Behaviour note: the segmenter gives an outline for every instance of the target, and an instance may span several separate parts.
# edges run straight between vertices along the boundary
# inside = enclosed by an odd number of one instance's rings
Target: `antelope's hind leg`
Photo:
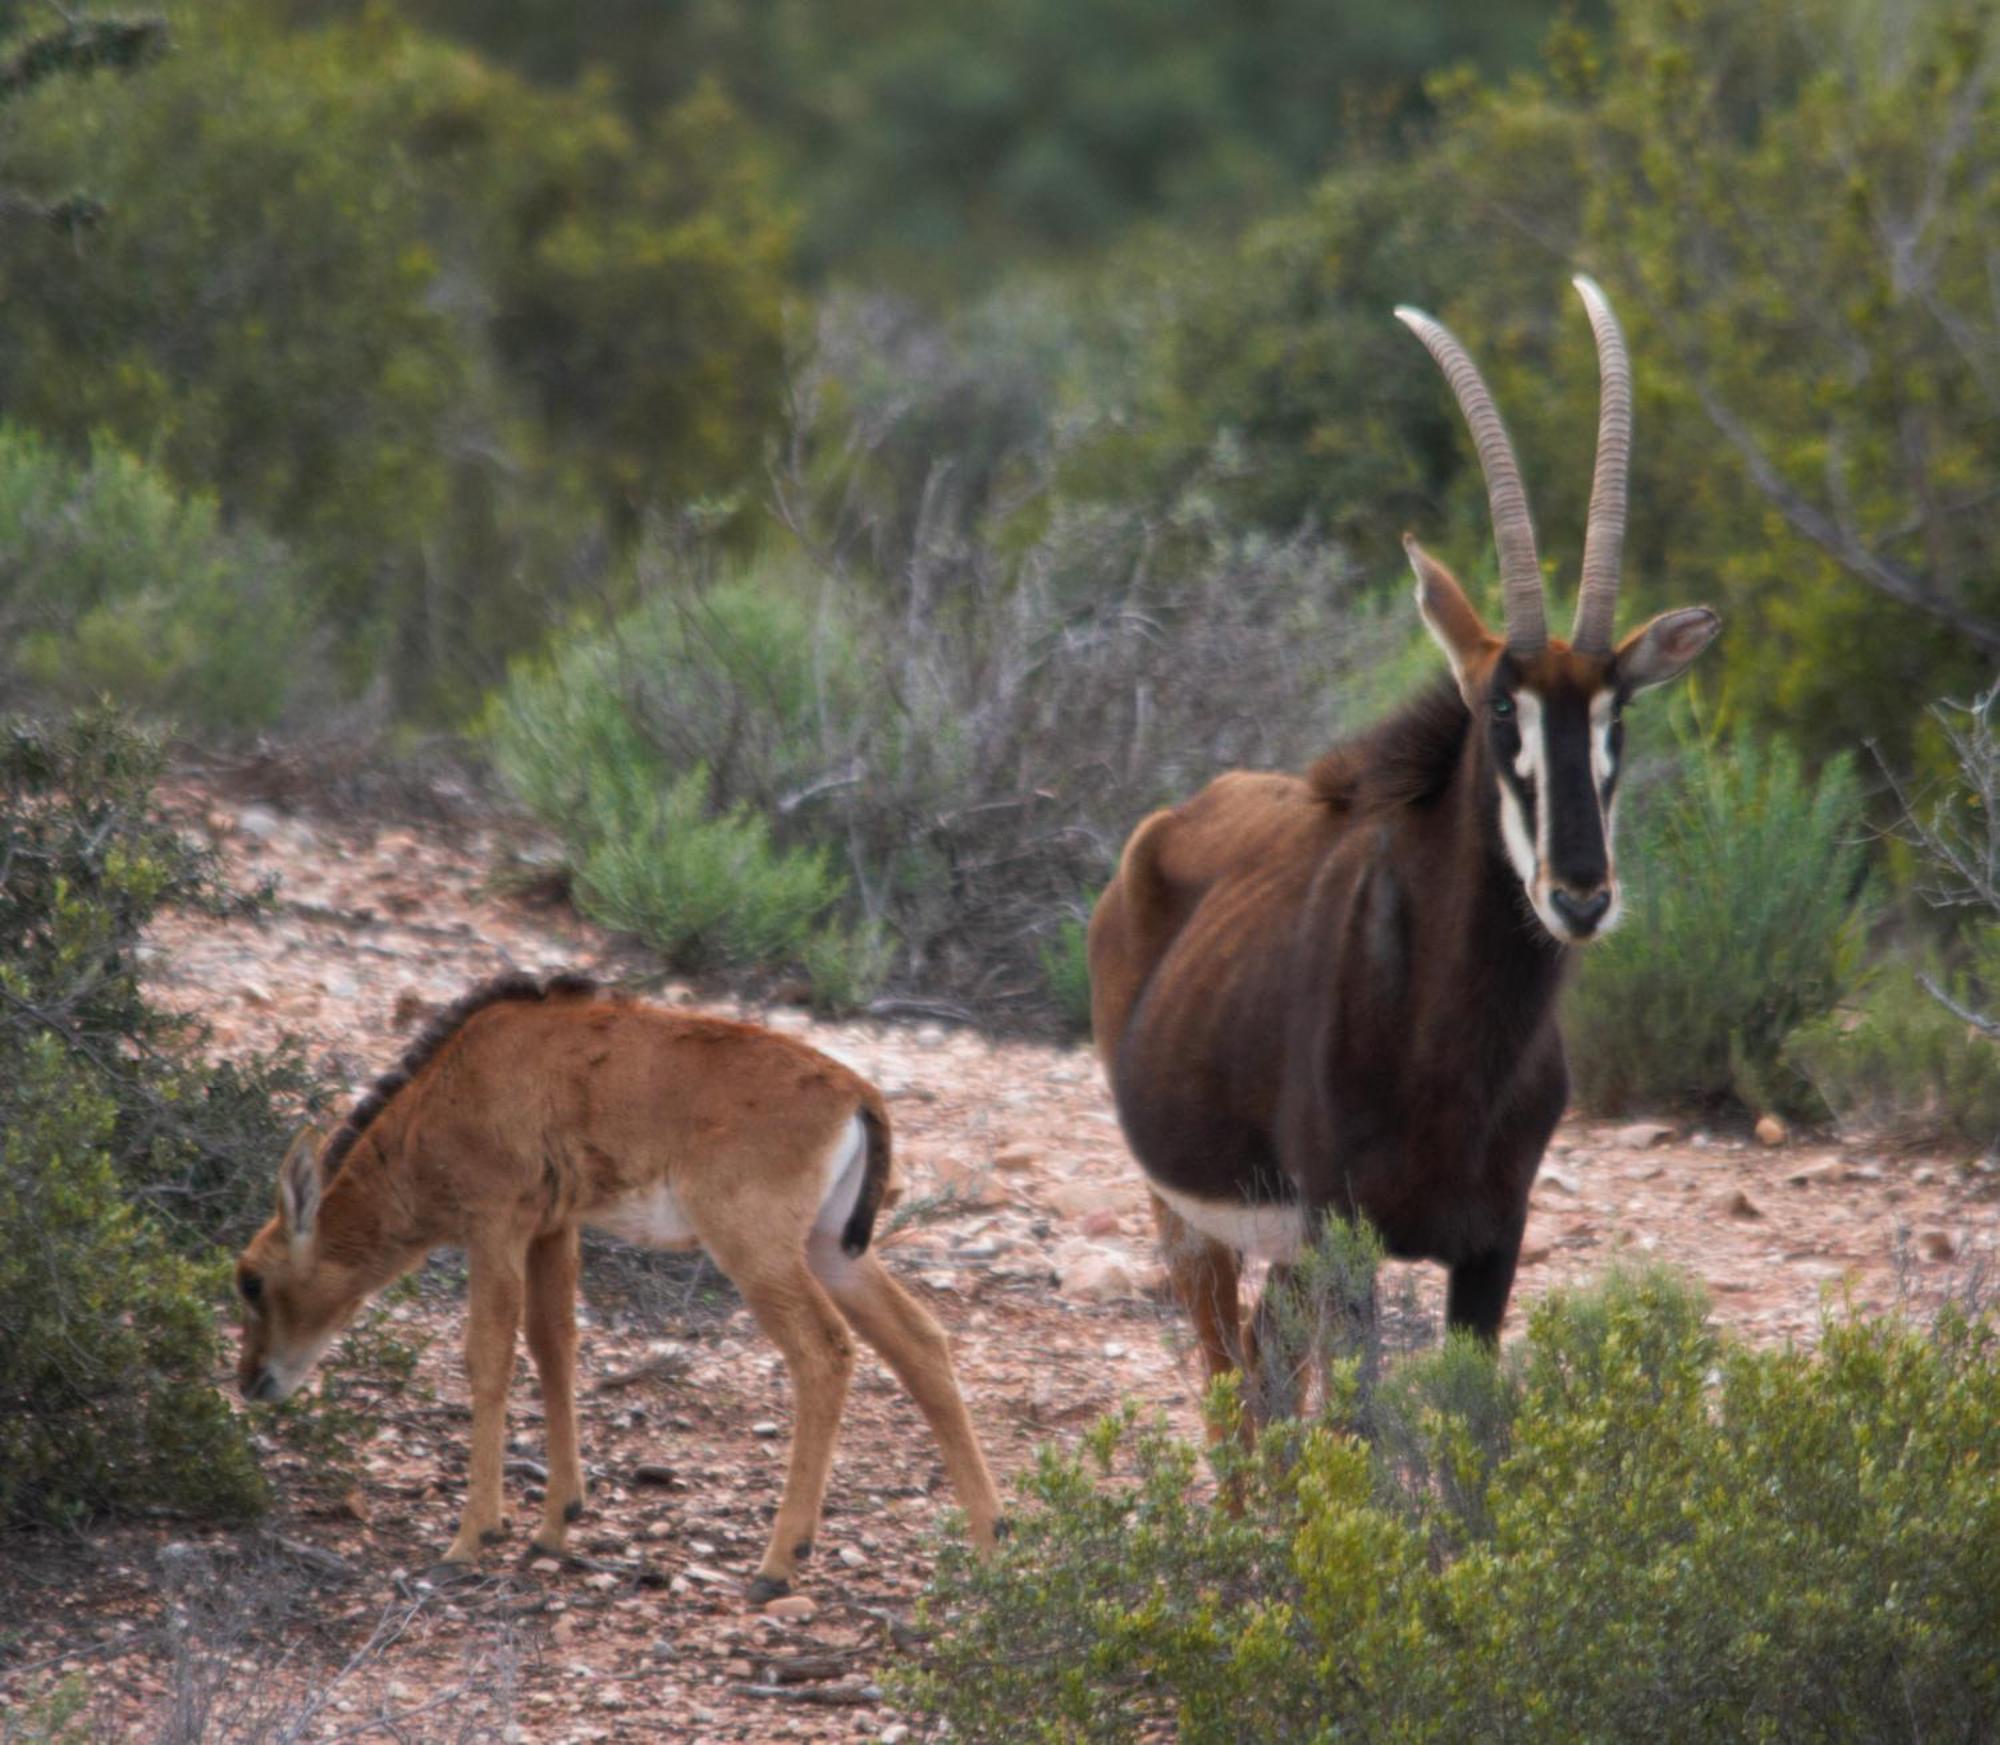
[[[526,1267],[526,1336],[540,1382],[546,1420],[548,1473],[542,1521],[531,1542],[531,1551],[560,1555],[568,1525],[583,1512],[584,1487],[580,1465],[574,1393],[576,1338],[575,1304],[579,1263],[579,1231],[572,1225],[534,1240],[528,1248]]]
[[[982,1550],[992,1547],[999,1521],[999,1497],[954,1374],[947,1337],[932,1316],[896,1282],[872,1251],[850,1258],[830,1233],[816,1231],[808,1244],[808,1263],[857,1332],[883,1357],[924,1414],[940,1447],[949,1479],[967,1515],[971,1540]]]
[[[811,1550],[855,1358],[853,1341],[839,1312],[806,1263],[803,1240],[781,1226],[759,1225],[742,1204],[707,1207],[690,1194],[684,1202],[709,1253],[738,1289],[758,1323],[784,1357],[794,1388],[794,1424],[786,1481],[766,1553],[748,1592],[756,1604],[789,1592],[798,1557]]]
[[[483,1546],[502,1535],[501,1476],[507,1397],[524,1294],[524,1258],[521,1248],[511,1243],[492,1242],[472,1244],[468,1253],[470,1279],[466,1328],[466,1363],[472,1402],[467,1498],[458,1530],[442,1561],[447,1564],[471,1564]]]

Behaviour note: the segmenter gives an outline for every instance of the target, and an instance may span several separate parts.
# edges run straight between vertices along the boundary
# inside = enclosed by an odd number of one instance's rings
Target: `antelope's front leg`
[[[548,1473],[542,1522],[532,1541],[534,1550],[554,1555],[561,1554],[568,1524],[582,1514],[584,1491],[578,1448],[574,1394],[576,1338],[575,1302],[579,1264],[579,1236],[575,1225],[534,1240],[528,1250],[526,1266],[526,1330],[528,1346],[540,1380],[547,1431]]]
[[[517,1247],[494,1245],[469,1249],[470,1278],[466,1336],[466,1364],[473,1403],[467,1499],[456,1536],[443,1559],[448,1564],[474,1563],[482,1546],[498,1538],[502,1530],[501,1477],[507,1398],[524,1293],[522,1253]]]

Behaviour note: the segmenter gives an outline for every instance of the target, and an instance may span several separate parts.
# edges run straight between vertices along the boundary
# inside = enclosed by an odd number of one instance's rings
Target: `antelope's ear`
[[[288,1238],[296,1245],[311,1238],[319,1207],[322,1182],[316,1131],[309,1128],[293,1141],[280,1167],[277,1189],[278,1216]]]
[[[1406,533],[1402,541],[1417,581],[1417,605],[1424,624],[1445,655],[1469,707],[1473,699],[1472,677],[1479,665],[1478,657],[1498,647],[1450,570],[1426,553],[1412,534]]]
[[[1619,682],[1632,693],[1674,680],[1699,656],[1720,630],[1720,617],[1707,606],[1673,610],[1657,616],[1621,642],[1613,659]]]

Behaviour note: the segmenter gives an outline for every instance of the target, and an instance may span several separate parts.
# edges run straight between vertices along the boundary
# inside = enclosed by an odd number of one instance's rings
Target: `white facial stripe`
[[[1530,873],[1524,876],[1524,882],[1531,882],[1548,861],[1548,833],[1551,798],[1545,776],[1548,766],[1545,714],[1539,697],[1524,689],[1514,693],[1519,724],[1521,748],[1515,760],[1516,770],[1528,784],[1535,797],[1535,837]]]
[[[1592,700],[1590,706],[1590,725],[1593,780],[1600,794],[1615,772],[1616,765],[1611,743],[1612,720],[1615,698],[1611,691],[1600,691]]]
[[[1503,781],[1500,786],[1500,820],[1503,843],[1510,863],[1523,885],[1532,891],[1536,873],[1536,852],[1519,799],[1511,788]]]

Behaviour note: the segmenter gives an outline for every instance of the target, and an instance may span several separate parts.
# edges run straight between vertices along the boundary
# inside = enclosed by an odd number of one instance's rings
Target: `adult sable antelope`
[[[1212,1375],[1255,1358],[1261,1325],[1243,1340],[1238,1295],[1242,1254],[1288,1264],[1328,1210],[1368,1220],[1393,1256],[1436,1260],[1449,1268],[1448,1323],[1496,1340],[1512,1286],[1532,1179],[1567,1099],[1568,1077],[1555,1006],[1572,947],[1610,931],[1621,907],[1611,836],[1626,702],[1683,672],[1720,628],[1707,607],[1665,612],[1613,646],[1612,631],[1625,512],[1631,410],[1630,367],[1615,316],[1595,283],[1577,278],[1597,343],[1601,380],[1598,444],[1572,641],[1549,637],[1533,530],[1512,447],[1477,368],[1445,327],[1411,308],[1396,310],[1441,366],[1470,428],[1485,479],[1503,579],[1505,637],[1491,634],[1450,572],[1406,535],[1421,618],[1445,655],[1451,677],[1300,774],[1232,772],[1138,826],[1092,919],[1088,944],[1095,1036],[1128,1141],[1148,1178],[1170,1273]]]
[[[244,1321],[238,1379],[250,1400],[283,1400],[368,1298],[441,1245],[463,1245],[471,1274],[465,1345],[473,1406],[468,1497],[445,1562],[468,1563],[501,1529],[500,1483],[506,1399],[522,1317],[545,1401],[549,1476],[535,1550],[557,1554],[584,1498],[573,1401],[579,1228],[586,1224],[653,1247],[707,1249],[784,1355],[796,1391],[796,1418],[784,1493],[751,1596],[762,1601],[784,1592],[815,1530],[854,1356],[848,1323],[882,1354],[927,1417],[979,1547],[993,1542],[998,1498],[954,1377],[946,1339],[932,1318],[894,1282],[868,1245],[890,1178],[889,1128],[880,1093],[851,1070],[799,1042],[758,1028],[601,995],[586,978],[513,976],[478,987],[438,1018],[320,1148],[296,1144],[279,1171],[277,1214],[248,1245],[236,1267]]]

